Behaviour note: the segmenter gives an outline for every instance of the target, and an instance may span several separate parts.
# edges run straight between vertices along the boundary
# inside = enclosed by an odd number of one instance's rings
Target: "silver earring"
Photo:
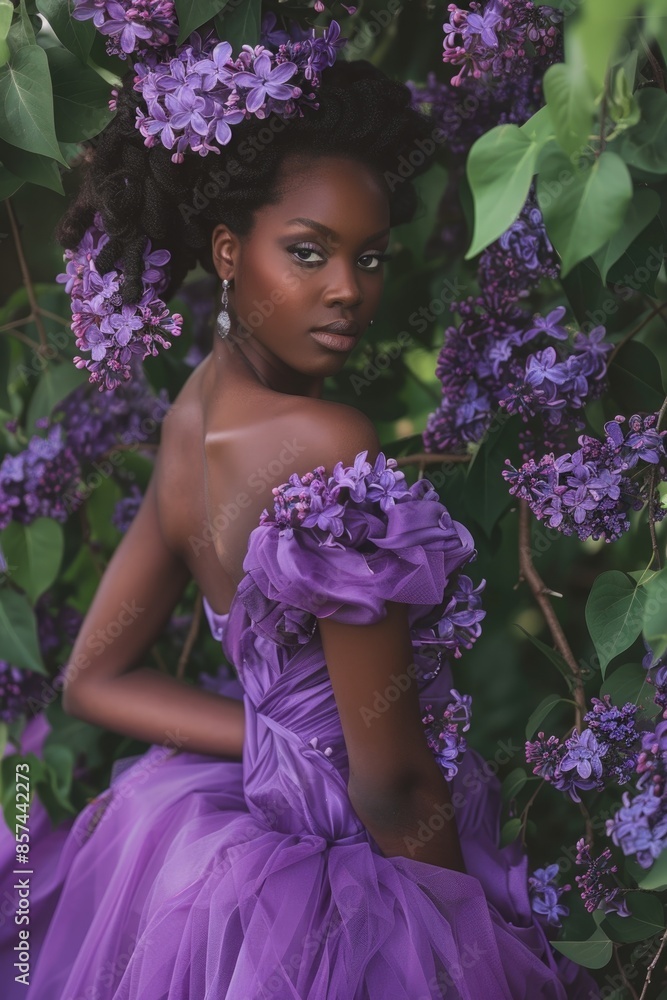
[[[230,283],[227,279],[223,279],[223,288],[221,300],[221,308],[218,314],[216,325],[217,332],[223,340],[228,336],[231,326],[231,322],[228,310],[228,290]]]
[[[375,320],[371,319],[369,325],[373,325],[374,321]]]

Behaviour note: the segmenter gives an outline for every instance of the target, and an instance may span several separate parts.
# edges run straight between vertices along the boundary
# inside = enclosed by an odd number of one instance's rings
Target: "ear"
[[[225,224],[219,224],[212,232],[212,259],[218,275],[221,279],[226,278],[231,281],[234,276],[236,268],[238,251],[240,246],[238,238]]]

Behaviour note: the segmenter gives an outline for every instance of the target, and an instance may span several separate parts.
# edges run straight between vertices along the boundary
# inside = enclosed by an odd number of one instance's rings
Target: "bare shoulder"
[[[315,465],[324,465],[329,472],[339,460],[345,465],[352,465],[358,453],[367,451],[367,460],[373,462],[381,449],[381,444],[375,424],[366,414],[349,405],[333,401],[305,398],[295,407],[294,416],[295,428],[299,428],[307,451],[307,459]]]

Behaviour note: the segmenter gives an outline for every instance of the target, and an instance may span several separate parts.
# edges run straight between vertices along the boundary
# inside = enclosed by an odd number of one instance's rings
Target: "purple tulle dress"
[[[500,784],[484,770],[482,758],[469,747],[450,786],[464,801],[456,815],[467,875],[404,856],[385,857],[352,809],[347,792],[348,764],[341,726],[317,628],[317,616],[354,624],[380,621],[386,599],[407,603],[422,706],[448,704],[453,679],[445,658],[439,667],[430,650],[451,640],[453,583],[475,552],[469,531],[452,519],[425,479],[408,488],[381,458],[372,470],[361,452],[352,468],[338,463],[327,482],[321,469],[281,486],[274,521],[265,513],[250,537],[243,577],[228,614],[218,615],[205,603],[209,625],[241,682],[229,682],[225,694],[244,698],[246,731],[242,762],[155,746],[114,774],[110,787],[79,814],[60,851],[55,878],[61,893],[33,970],[27,1000],[456,1000],[583,1000],[598,993],[589,973],[553,951],[529,904],[526,857],[516,843],[499,849]]]

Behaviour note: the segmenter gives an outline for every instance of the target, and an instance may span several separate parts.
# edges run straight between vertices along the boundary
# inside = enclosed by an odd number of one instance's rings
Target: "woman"
[[[70,671],[63,706],[71,715],[154,744],[78,816],[60,857],[61,894],[35,968],[28,1000],[150,1000],[296,998],[312,1000],[420,1000],[428,997],[570,999],[587,996],[594,985],[581,969],[554,954],[530,910],[525,859],[516,845],[498,849],[499,790],[471,749],[446,777],[424,735],[426,705],[466,718],[465,698],[452,700],[450,668],[429,656],[428,643],[457,648],[438,628],[453,597],[468,609],[471,628],[479,619],[477,592],[460,570],[475,556],[471,535],[449,516],[426,480],[409,487],[383,456],[373,424],[358,410],[321,399],[323,380],[339,371],[378,310],[391,227],[412,217],[416,197],[410,181],[388,182],[399,161],[430,133],[430,122],[410,108],[410,92],[364,62],[338,63],[322,72],[319,105],[253,144],[265,122],[242,121],[220,157],[192,155],[175,164],[159,145],[146,150],[135,128],[136,95],[127,83],[117,97],[118,112],[97,143],[80,195],[60,224],[59,239],[75,247],[96,211],[115,240],[106,261],[123,256],[130,276],[145,236],[172,253],[170,296],[197,258],[223,280],[222,306],[210,353],[191,375],[164,422],[154,473],[141,507],[103,577],[71,655],[72,666],[86,653],[91,665]],[[242,698],[203,691],[141,664],[193,576],[203,593],[209,625],[239,674]]]

